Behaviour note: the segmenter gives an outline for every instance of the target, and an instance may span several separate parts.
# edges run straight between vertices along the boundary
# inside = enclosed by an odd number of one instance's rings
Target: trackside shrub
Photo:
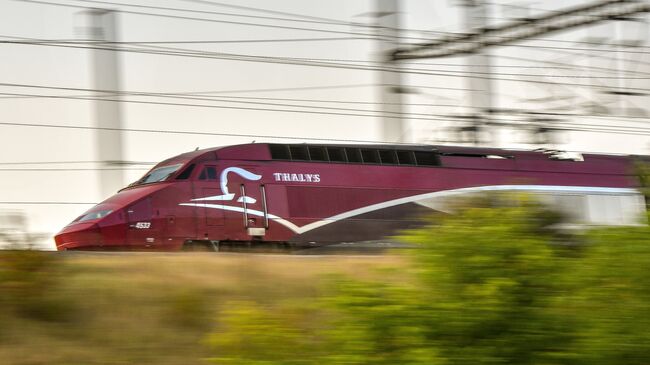
[[[59,286],[65,275],[61,260],[55,253],[29,250],[4,252],[0,259],[0,309],[28,318],[45,321],[65,321],[70,320],[75,309],[71,298],[60,291]]]
[[[226,311],[221,318],[219,331],[210,337],[214,353],[230,355],[211,359],[216,363],[230,364],[243,363],[254,358],[265,364],[477,364],[535,364],[568,363],[566,348],[573,343],[572,319],[559,308],[560,299],[572,290],[572,282],[564,280],[574,256],[565,254],[572,248],[556,244],[558,235],[548,226],[556,222],[555,216],[535,204],[520,201],[498,208],[477,208],[465,209],[453,216],[431,222],[427,227],[406,234],[402,239],[420,246],[408,254],[410,265],[379,272],[380,281],[340,277],[329,281],[329,287],[310,316],[297,321],[277,316],[282,311],[275,308],[271,310],[252,303],[239,312]],[[269,351],[283,356],[269,356]],[[246,344],[245,352],[240,346]]]

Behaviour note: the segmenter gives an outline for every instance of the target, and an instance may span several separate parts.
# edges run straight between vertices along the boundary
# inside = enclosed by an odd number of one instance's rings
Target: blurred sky
[[[173,98],[125,97],[122,104],[123,128],[206,132],[247,136],[194,135],[145,132],[124,132],[124,160],[152,163],[193,149],[257,141],[306,141],[310,138],[375,141],[380,138],[375,110],[379,110],[376,71],[125,52],[119,52],[121,91],[168,93],[207,93]],[[288,0],[262,1],[140,0],[107,2],[82,0],[36,1],[0,0],[0,40],[17,41],[18,37],[43,40],[86,39],[88,19],[83,6],[127,11],[119,14],[118,37],[122,42],[211,41],[216,43],[139,44],[132,47],[172,47],[201,52],[214,52],[362,65],[377,59],[377,42],[359,34],[373,33],[366,25],[373,24],[374,1],[310,1]],[[97,161],[93,130],[17,126],[6,123],[94,126],[94,100],[54,98],[50,96],[94,97],[86,91],[44,88],[94,89],[91,49],[0,43],[0,159],[0,213],[14,211],[26,213],[30,231],[53,233],[91,206],[78,203],[101,202],[96,170],[104,165],[82,161]],[[648,104],[650,65],[647,22],[638,22],[608,23],[545,36],[491,50],[494,76],[494,105],[498,107],[573,114],[554,118],[580,131],[562,133],[550,147],[581,151],[650,154],[643,110]],[[405,112],[435,120],[407,120],[405,136],[409,142],[454,144],[447,129],[460,123],[452,117],[471,112],[467,95],[462,56],[406,62],[403,67],[425,70],[436,75],[406,74],[403,81],[413,93],[405,96]],[[462,9],[452,0],[401,1],[401,28],[408,28],[406,43],[433,37],[438,33],[463,31]],[[493,1],[489,3],[488,24],[496,25],[518,16],[531,16],[589,1]],[[527,130],[504,128],[497,131],[498,139],[485,143],[502,147],[536,148]],[[125,185],[143,174],[148,165],[127,165]],[[603,92],[603,86],[636,92],[624,100]],[[208,96],[228,97],[240,103],[196,99]],[[498,116],[503,121],[527,121],[520,114]],[[615,43],[634,42],[638,47],[616,51]],[[76,204],[7,204],[11,202],[52,202]],[[14,163],[58,161],[76,163],[20,164]],[[277,109],[273,111],[242,110],[232,107]],[[309,17],[325,18],[353,24],[337,24]],[[138,102],[187,104],[191,105],[164,105]],[[332,108],[367,110],[352,112]],[[596,128],[607,132],[584,132]],[[276,26],[313,29],[283,29]],[[595,110],[606,114],[594,117]]]

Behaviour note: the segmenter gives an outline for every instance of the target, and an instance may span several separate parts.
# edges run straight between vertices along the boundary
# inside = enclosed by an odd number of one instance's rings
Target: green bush
[[[55,253],[29,250],[4,252],[0,259],[0,310],[33,319],[47,321],[65,321],[71,319],[74,311],[72,299],[59,290],[59,284],[64,279],[65,271],[60,259]]]
[[[571,350],[577,364],[602,365],[635,365],[648,364],[650,360],[650,268],[650,229],[646,227],[627,227],[597,230],[589,233],[590,246],[585,255],[572,269],[571,278],[579,289],[572,293],[567,301],[574,307],[574,314],[578,321],[577,341]]]
[[[465,208],[455,215],[433,221],[426,227],[406,234],[402,239],[420,246],[405,255],[410,263],[381,271],[371,279],[344,277],[329,280],[323,295],[306,308],[281,304],[270,307],[254,302],[235,304],[221,314],[219,329],[212,334],[208,342],[214,354],[211,361],[221,364],[564,364],[647,364],[650,360],[650,273],[650,231],[647,227],[598,229],[577,237],[553,231],[559,217],[530,202],[518,200],[513,204],[501,204],[497,207]]]

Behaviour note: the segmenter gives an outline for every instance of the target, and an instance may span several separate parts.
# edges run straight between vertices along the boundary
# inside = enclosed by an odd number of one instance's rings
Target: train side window
[[[205,166],[199,177],[199,180],[217,180],[216,166]]]
[[[353,163],[360,163],[362,162],[361,153],[359,149],[357,148],[345,148],[345,154],[346,152],[348,162]]]
[[[326,150],[324,147],[316,146],[313,146],[309,147],[309,153],[311,161],[325,161],[325,162],[329,161]]]
[[[395,153],[395,151],[391,150],[379,150],[379,156],[382,164],[387,165],[397,165],[397,159]]]
[[[269,145],[269,146],[272,158],[272,159],[277,160],[290,160],[291,156],[289,151],[289,147],[285,145],[275,144],[274,144]]]
[[[400,165],[415,165],[415,159],[414,155],[412,151],[396,151],[397,156],[399,164]]]
[[[417,163],[417,165],[424,166],[440,166],[439,159],[436,153],[432,152],[420,151],[414,151],[415,158]]]
[[[179,180],[185,180],[189,178],[190,177],[195,165],[193,164],[192,164],[188,167],[178,175],[176,179]]]
[[[345,152],[343,148],[333,147],[328,147],[327,150],[329,156],[329,160],[333,162],[346,162],[347,160],[345,154]]]
[[[379,160],[378,151],[373,149],[362,149],[361,152],[363,163],[375,164],[379,163]]]
[[[292,160],[296,160],[309,161],[309,155],[307,146],[289,146],[291,157]]]

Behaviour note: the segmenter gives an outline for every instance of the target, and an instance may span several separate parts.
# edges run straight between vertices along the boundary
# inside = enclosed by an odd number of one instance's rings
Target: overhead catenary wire
[[[322,99],[281,98],[265,97],[238,96],[222,95],[210,96],[212,95],[206,95],[202,98],[207,101],[212,101],[226,103],[232,100],[259,100],[282,101],[300,102],[322,104],[341,104],[364,105],[382,105],[386,104],[390,105],[395,103],[380,102],[372,101],[361,101]],[[460,107],[472,109],[478,109],[475,107],[467,106],[459,104],[419,103],[400,103],[400,105],[420,107]],[[195,95],[195,93],[173,93],[158,92],[139,95],[135,94],[131,96],[155,97],[178,98],[182,98],[187,95]],[[103,93],[102,94],[93,96],[101,99],[105,97],[130,96],[129,92],[124,93],[122,92]],[[38,99],[45,98],[49,98],[48,96],[32,95],[26,95],[22,96],[0,96],[0,99],[13,98],[33,98]],[[89,95],[61,95],[75,99],[87,97]],[[308,108],[311,105],[303,105],[302,107]]]
[[[108,162],[106,161],[81,161],[77,160],[73,161],[67,160],[65,161],[22,161],[0,162],[0,166],[13,165],[54,165],[77,164],[103,164]],[[146,162],[128,161],[124,164],[133,165],[155,165],[155,162]]]
[[[293,14],[292,16],[308,19],[312,22],[319,22],[325,24],[330,24],[350,26],[366,26],[370,28],[378,28],[381,26],[375,25],[368,25],[361,23],[356,23],[348,22],[332,19],[304,16]],[[603,45],[620,47],[620,44],[591,42],[587,41],[573,41],[539,38],[530,38],[529,40],[534,41],[572,43],[585,44],[603,46]],[[415,32],[427,32],[437,34],[462,34],[460,33],[404,28],[390,28],[388,29]],[[75,1],[97,3],[106,3],[114,5],[129,6],[136,6],[136,5],[94,0],[72,0]],[[200,0],[180,0],[190,2],[207,4],[224,6],[224,4],[216,4],[208,1]],[[172,10],[190,12],[204,12],[191,9],[167,8],[164,10]],[[274,20],[293,21],[299,21],[301,20],[291,19],[270,18]],[[241,14],[233,14],[237,16],[250,17],[255,18],[256,16]],[[634,49],[650,49],[650,47],[635,46]],[[137,5],[139,7],[152,8],[156,7]],[[549,12],[562,12],[555,10],[543,10]],[[255,10],[254,8],[244,7],[239,7],[251,10]],[[413,37],[401,37],[405,39],[416,39]],[[580,49],[587,51],[595,51],[592,49]],[[420,40],[430,41],[430,39],[424,38]],[[631,53],[639,53],[632,51],[625,51]],[[518,45],[503,45],[506,46],[520,46]],[[579,16],[577,15],[569,15],[572,16]]]
[[[0,121],[0,125],[7,126],[38,128],[70,129],[73,130],[102,130],[128,132],[159,134],[173,134],[184,135],[207,136],[233,137],[240,138],[256,138],[279,139],[290,140],[311,141],[334,142],[366,143],[371,144],[379,144],[383,143],[383,141],[356,139],[338,138],[308,137],[277,135],[268,135],[248,133],[225,133],[201,131],[175,130],[156,129],[134,128],[116,128],[100,127],[54,123],[30,123],[4,122]],[[393,144],[406,145],[413,145],[417,143],[405,143],[397,142]]]
[[[60,99],[113,101],[118,102],[175,106],[230,109],[273,112],[304,113],[311,114],[334,115],[362,117],[377,117],[398,118],[407,117],[414,120],[447,120],[442,118],[447,118],[451,116],[443,114],[406,112],[386,114],[378,114],[383,112],[378,110],[317,106],[298,104],[274,103],[245,100],[245,96],[238,100],[232,100],[227,98],[219,100],[218,97],[195,97],[162,93],[153,93],[138,91],[122,91],[93,89],[26,84],[0,83],[0,86],[23,88],[47,89],[61,91],[77,91],[101,93],[110,93],[110,96],[77,96],[32,94],[5,92],[0,92],[0,95],[5,95]],[[163,102],[138,100],[110,99],[120,95],[164,97],[194,100],[200,101],[255,104],[267,106],[285,107],[298,108],[296,109],[282,109],[262,108],[242,107],[222,105],[181,103]],[[603,116],[566,113],[558,113],[544,112],[539,114],[570,116],[588,116],[598,118]],[[460,105],[444,104],[422,104],[421,106],[442,106],[471,108]],[[612,116],[616,118],[633,119],[647,119],[646,117],[622,116]],[[333,110],[338,112],[329,112]]]
[[[468,75],[464,73],[450,74],[443,72],[450,72],[447,70],[432,72],[427,70],[421,71],[416,69],[371,67],[340,63],[326,62],[312,62],[301,59],[295,59],[283,57],[258,56],[254,55],[239,55],[207,52],[189,53],[168,52],[138,49],[107,47],[46,44],[49,46],[56,46],[76,48],[84,48],[110,50],[141,53],[160,54],[176,56],[206,58],[227,59],[232,60],[254,62],[291,64],[297,65],[308,66],[329,67],[342,69],[376,71],[386,71],[422,75],[467,78],[481,78],[500,81],[520,82],[553,85],[568,85],[578,87],[611,88],[611,87],[604,85],[577,83],[563,83],[554,81],[506,78],[499,77]],[[650,89],[630,87],[617,87],[617,90],[642,91],[649,91]],[[547,77],[547,75],[534,75],[528,77],[533,77],[540,76]],[[636,77],[630,79],[647,79],[644,77]],[[581,78],[588,78],[588,77],[575,75]],[[29,41],[24,44],[31,44]]]
[[[530,75],[514,74],[509,74],[507,75],[516,76],[520,76],[543,77],[555,77],[555,75],[536,75],[528,74]],[[505,79],[501,79],[504,81],[512,81],[531,82],[535,82],[540,83],[539,80],[519,80]],[[580,77],[580,78],[584,77],[586,78],[591,76],[573,75],[557,75],[557,77]],[[572,83],[571,85],[583,86],[592,87],[603,87],[605,86],[599,85],[583,85]],[[555,83],[553,82],[541,82],[541,83],[546,83],[546,84],[551,83]],[[437,76],[449,76],[451,75],[434,75]],[[450,71],[444,70],[448,73]],[[644,78],[637,78],[640,79],[646,79]],[[458,77],[463,77],[459,75]],[[453,75],[451,76],[456,76],[457,75]],[[636,78],[631,78],[634,79]],[[639,88],[634,88],[637,89]]]
[[[462,74],[458,76],[468,74],[506,76],[529,77],[583,78],[593,78],[589,75],[563,75],[497,72],[485,73],[487,72],[419,68],[399,67],[401,68],[381,67],[381,62],[368,60],[326,59],[290,57],[281,57],[235,54],[182,49],[169,47],[155,47],[165,49],[187,51],[187,54],[174,52],[173,53],[157,52],[152,53],[174,56],[194,56],[198,52],[203,55],[220,55],[235,57],[255,57],[264,60],[277,60],[292,64],[311,66],[349,68],[370,71],[387,71],[404,73],[429,74],[435,76],[454,76],[441,73]],[[140,50],[137,48],[129,48],[113,47],[117,43],[113,42],[84,41],[80,42],[76,41],[72,42],[44,41],[35,40],[33,41],[0,41],[0,44],[15,44],[57,46],[72,45],[72,48],[79,48],[100,49],[129,52]],[[640,73],[648,76],[598,76],[602,79],[620,79],[641,80],[650,79],[650,73]],[[359,66],[358,63],[364,63],[370,66]],[[413,65],[428,65],[425,63],[416,63]],[[506,68],[515,66],[502,66]],[[523,68],[527,66],[517,66]]]
[[[534,58],[529,58],[506,55],[491,55],[491,57],[531,63],[553,65],[555,66],[548,66],[554,69],[569,69],[600,72],[615,73],[637,74],[640,75],[650,76],[650,72],[645,72],[637,70],[630,70],[624,69],[618,70],[611,68],[591,65],[573,64],[564,63],[550,60],[542,60]],[[497,65],[491,67],[497,67]]]
[[[0,44],[22,44],[26,45],[58,47],[77,49],[91,49],[159,55],[199,58],[204,58],[239,61],[288,64],[306,66],[332,67],[369,70],[374,71],[391,70],[391,68],[372,68],[368,66],[360,66],[354,63],[382,64],[377,61],[365,60],[330,59],[316,58],[292,57],[265,56],[224,52],[220,52],[174,47],[166,47],[137,43],[141,47],[124,47],[115,42],[93,41],[84,40],[74,41],[66,40],[62,41],[2,35],[2,38],[15,39],[11,41],[0,41]],[[563,49],[553,49],[554,53],[560,52],[570,55],[584,55],[579,52],[571,52],[572,48],[560,47]],[[592,57],[619,61],[616,57],[600,54],[592,55],[588,57]],[[627,59],[626,63],[650,65],[650,62]],[[395,72],[415,73],[418,69],[412,70],[402,67],[398,70],[393,68]],[[550,51],[544,47],[525,45],[526,47],[541,51]],[[584,68],[597,69],[593,66],[585,66]]]
[[[50,171],[65,172],[90,171],[148,171],[148,168],[0,168],[0,172],[46,172]]]
[[[376,71],[390,71],[399,72],[396,68],[391,68],[371,66],[360,66],[354,63],[381,64],[379,61],[365,60],[354,60],[334,58],[316,58],[265,56],[245,54],[219,52],[173,47],[147,46],[126,48],[128,47],[114,47],[112,42],[103,42],[93,41],[89,43],[80,45],[74,42],[54,43],[50,40],[10,36],[5,35],[0,37],[13,39],[17,39],[20,41],[0,41],[0,43],[10,43],[32,45],[38,45],[58,47],[81,48],[96,49],[129,52],[143,53],[185,57],[207,58],[226,59],[230,60],[260,62],[294,64],[304,66],[335,67]],[[418,73],[418,71],[428,71],[419,69],[411,69],[402,67],[400,72],[410,73]],[[626,62],[650,65],[650,62],[646,62],[638,60],[626,60]],[[617,60],[616,58],[605,55],[589,56],[606,59]],[[564,53],[571,55],[580,55],[580,53],[564,51]],[[436,70],[439,71],[450,71],[448,70]]]
[[[378,144],[385,143],[381,141],[364,140],[339,138],[314,138],[293,136],[225,133],[198,131],[174,130],[148,129],[126,128],[114,128],[74,125],[56,124],[34,123],[0,122],[0,125],[26,127],[49,128],[85,130],[103,130],[146,133],[195,135],[233,137],[280,139],[311,141],[336,142],[344,142]],[[576,123],[557,121],[548,127],[550,128],[571,131],[604,132],[617,132],[623,134],[637,134],[646,135],[650,134],[650,128],[631,127],[603,125],[590,125],[583,123]],[[535,127],[535,124],[530,124],[530,115],[516,120],[501,119],[497,122],[503,125],[531,127]],[[446,116],[446,118],[436,118],[431,120],[448,121],[467,121],[469,116],[464,117],[458,116]],[[396,142],[392,144],[405,145],[420,145],[417,143],[408,143]],[[404,118],[407,119],[418,119],[416,118]],[[617,119],[608,118],[612,121]]]
[[[206,18],[199,18],[167,14],[161,14],[140,12],[120,9],[120,13],[162,17],[229,24],[236,25],[243,25],[257,27],[265,27],[285,29],[357,35],[377,38],[377,33],[369,33],[349,32],[315,28],[308,28],[292,27],[255,23],[238,22]],[[260,17],[258,16],[243,14],[231,14],[192,9],[177,8],[121,3],[108,1],[90,0],[70,0],[79,2],[142,8],[170,11],[176,11],[207,14],[214,13],[217,15],[227,15],[254,18]],[[350,26],[355,27],[365,27],[373,30],[383,28],[376,25],[341,21],[331,19],[311,20],[299,20],[293,19],[268,17],[270,20],[311,22],[313,23]],[[417,29],[399,28],[387,28],[389,29],[410,32],[428,33],[440,35],[460,35],[464,33]],[[86,9],[92,9],[93,7],[69,4],[54,3],[40,0],[12,0],[30,3]],[[410,40],[416,40],[429,42],[437,40],[432,38],[412,37],[402,35],[399,39]],[[531,38],[530,40],[554,42],[554,39],[547,39]],[[516,45],[502,45],[505,46],[518,46]]]
[[[34,123],[0,122],[0,125],[10,126],[63,129],[84,130],[105,130],[129,132],[149,133],[160,134],[173,134],[196,135],[212,136],[235,137],[300,140],[306,141],[363,143],[372,144],[385,144],[385,142],[379,141],[351,139],[331,138],[314,138],[291,136],[265,135],[257,134],[242,134],[210,132],[178,130],[144,129],[128,128],[114,128],[74,125],[56,124]],[[570,131],[596,132],[599,133],[614,133],[637,135],[650,135],[650,128],[628,127],[619,126],[617,127],[611,127],[607,125],[591,125],[563,122],[559,121],[547,127],[551,129]],[[536,127],[534,125],[527,124],[527,120],[500,120],[499,124],[514,126]],[[417,145],[422,145],[422,143],[412,143],[394,142],[391,144],[408,146]]]
[[[336,34],[340,34],[373,37],[377,35],[370,33],[335,30],[315,28],[298,27],[257,23],[233,21],[207,18],[203,18],[166,14],[158,14],[127,10],[120,10],[121,13],[148,16],[169,18],[176,19],[218,23],[224,24],[257,27],[280,29],[296,31],[305,31],[325,33]],[[92,7],[69,4],[64,4],[38,0],[12,0],[21,2],[45,5],[58,6],[90,10],[94,8]]]
[[[111,99],[92,97],[74,97],[58,95],[26,94],[8,93],[0,93],[0,95],[23,95],[33,97],[60,99],[85,100],[119,101],[127,103],[162,105],[213,108],[219,108],[243,110],[271,112],[305,113],[310,114],[331,115],[342,116],[365,117],[378,117],[430,121],[447,121],[456,117],[446,114],[420,113],[405,112],[390,114],[374,114],[352,113],[356,109],[344,108],[335,108],[338,109],[352,111],[348,113],[311,110],[303,110],[281,109],[258,108],[212,105],[181,103],[146,101]],[[647,117],[617,116],[613,116],[617,118],[647,120]],[[557,116],[590,116],[586,115],[565,113],[566,114],[554,113],[553,114]],[[323,109],[335,109],[326,107],[310,107],[314,109],[318,108]],[[593,115],[594,118],[602,118],[602,116]],[[365,112],[368,110],[358,109],[359,112]],[[543,114],[551,115],[552,113],[538,113]],[[309,108],[307,105],[300,108]]]
[[[298,19],[294,16],[293,18],[264,16],[247,14],[230,13],[202,10],[173,7],[168,7],[148,5],[123,3],[118,2],[95,0],[71,0],[76,2],[117,6],[122,6],[134,8],[181,12],[201,14],[217,15],[235,17],[240,17],[254,19],[291,22],[332,25],[342,25],[347,26],[354,25],[350,22],[342,21],[338,20],[313,17],[310,19]]]
[[[415,120],[426,120],[431,121],[444,119],[429,117],[429,114],[415,113],[400,113],[384,114],[380,111],[361,109],[342,108],[307,106],[299,106],[296,108],[309,109],[317,109],[342,110],[341,112],[329,111],[290,109],[261,108],[238,106],[197,104],[136,100],[127,100],[92,97],[78,97],[59,95],[29,94],[20,93],[0,93],[0,95],[27,96],[34,97],[58,99],[81,100],[93,100],[155,105],[179,106],[205,108],[227,109],[269,112],[298,113],[338,116],[363,117],[382,117],[399,119],[406,116]],[[412,115],[418,115],[421,114],[427,117],[409,117]],[[256,103],[261,104],[272,104],[278,106],[280,104],[268,103]],[[297,107],[293,105],[285,105],[285,107]],[[251,102],[244,102],[247,104],[253,103]],[[363,114],[365,113],[376,113],[374,114]]]
[[[346,26],[376,28],[382,28],[375,24],[369,24],[345,21],[336,19],[310,16],[299,14],[260,9],[243,6],[218,3],[202,0],[180,0],[182,1],[207,5],[235,8],[244,10],[260,12],[293,17],[298,19],[292,19],[272,17],[265,17],[270,20],[309,22],[314,23]],[[155,9],[162,10],[212,14],[254,18],[265,18],[257,16],[246,14],[220,13],[193,9],[151,6],[138,4],[132,4],[95,0],[71,0],[74,1],[88,3],[95,3],[122,6]],[[620,46],[622,45],[611,43],[603,43],[584,41],[574,41],[540,38],[530,38],[531,41],[559,42],[564,43],[574,43],[596,45]],[[388,27],[387,29],[409,32],[415,32],[446,35],[463,34],[459,32],[453,32],[406,28],[392,28]],[[563,11],[557,10],[540,9],[530,8],[547,12],[561,13]],[[413,37],[399,37],[407,39],[418,39]],[[585,16],[583,15],[569,14],[569,16]],[[422,38],[421,40],[432,41],[428,38]],[[633,47],[640,48],[650,49],[650,47]]]
[[[220,96],[224,99],[217,99],[209,97],[194,98],[182,96],[187,94],[134,92],[126,91],[120,92],[104,90],[54,87],[38,85],[4,84],[0,83],[0,86],[10,86],[40,88],[60,90],[69,90],[107,93],[104,95],[99,95],[91,97],[83,95],[78,96],[62,95],[50,95],[28,94],[4,93],[0,92],[0,94],[21,95],[32,98],[54,98],[86,100],[113,100],[104,98],[123,96],[133,96],[162,97],[188,99],[221,102],[239,102],[251,104],[251,100],[269,100],[292,101],[316,103],[334,103],[351,104],[374,105],[382,104],[384,103],[335,100],[295,99],[287,98],[276,98],[233,96]],[[551,112],[547,110],[542,111],[529,111],[529,114],[563,116],[583,116],[597,118],[616,118],[646,120],[649,118],[641,116],[633,116],[615,115],[607,116],[583,114]],[[407,103],[403,105],[422,107],[448,107],[468,109],[482,109],[458,104],[418,103]],[[370,110],[366,109],[334,108],[305,105],[295,106],[301,108],[313,108],[330,109],[350,111],[360,111],[365,112]],[[451,117],[447,114],[419,113],[406,112],[401,114],[406,116]],[[518,114],[517,111],[507,108],[503,108],[504,112],[508,112]],[[262,103],[266,105],[279,105],[288,106],[292,104]],[[184,104],[178,103],[179,106],[198,106],[194,104]],[[499,107],[490,113],[500,113]],[[130,103],[130,100],[119,99],[119,101]],[[238,100],[228,100],[235,97]],[[198,105],[207,107],[210,105]]]
[[[96,205],[98,202],[82,202],[50,201],[0,201],[0,204],[5,205]]]
[[[516,60],[532,63],[552,64],[556,67],[550,66],[503,65],[491,65],[491,67],[498,68],[543,69],[550,69],[554,70],[565,69],[571,69],[586,70],[619,74],[618,73],[650,76],[650,73],[636,70],[630,70],[624,69],[618,70],[610,68],[588,65],[575,65],[557,62],[502,55],[496,54],[491,57]],[[142,41],[132,42],[105,42],[81,40],[37,40],[29,41],[33,38],[28,38],[9,36],[0,36],[5,38],[24,39],[19,41],[0,41],[0,44],[18,44],[52,46],[76,45],[78,46],[70,48],[91,48],[89,47],[78,47],[80,45],[140,45],[145,46],[151,44],[169,44],[184,43],[183,41],[171,41],[149,42]],[[353,63],[357,64],[362,63],[380,65],[379,61],[365,60],[337,59],[311,58],[289,58],[285,57],[284,59],[292,59],[302,61],[325,62],[330,62],[335,61]],[[464,65],[448,63],[434,63],[412,62],[405,61],[402,63],[420,66],[466,67]],[[517,76],[562,77],[590,77],[592,76],[572,75],[557,76],[544,74],[539,75],[511,73],[510,75]],[[206,43],[219,42],[221,41],[186,41],[185,43]],[[638,60],[627,60],[624,62],[635,63],[645,63]],[[444,70],[436,70],[442,72],[457,72],[454,70]],[[183,54],[178,53],[174,53],[175,56],[183,56]],[[128,49],[116,49],[116,51],[122,50],[127,52]],[[418,70],[414,69],[406,68],[406,70]]]
[[[265,9],[256,7],[251,7],[239,5],[222,3],[218,2],[202,0],[180,0],[180,1],[198,4],[229,8],[241,10],[286,16],[292,17],[300,19],[312,20],[336,23],[349,24],[348,22],[337,19],[301,14],[292,13],[274,10]]]
[[[308,20],[298,20],[294,19],[266,17],[267,20],[282,21],[303,22],[339,26],[368,28],[373,33],[365,33],[345,31],[340,31],[318,28],[293,27],[271,24],[239,22],[210,18],[203,18],[184,16],[169,14],[151,13],[120,9],[121,13],[145,16],[159,17],[197,21],[257,27],[264,27],[280,29],[319,32],[340,34],[359,35],[380,38],[375,30],[381,28],[415,32],[423,32],[423,30],[381,27],[377,25],[354,22],[350,22],[324,18]],[[191,9],[152,6],[104,1],[94,0],[70,0],[88,3],[94,3],[107,5],[133,7],[157,10],[170,11],[175,11],[206,14],[238,16],[238,17],[259,18],[262,17],[244,14],[230,14]],[[85,6],[70,4],[55,3],[41,0],[12,0],[28,3],[84,9],[92,9],[96,7]],[[426,41],[430,41],[430,38],[412,37],[405,37],[403,36],[399,38]],[[437,31],[427,31],[444,34],[453,34],[453,33]],[[381,38],[393,38],[383,36]]]

